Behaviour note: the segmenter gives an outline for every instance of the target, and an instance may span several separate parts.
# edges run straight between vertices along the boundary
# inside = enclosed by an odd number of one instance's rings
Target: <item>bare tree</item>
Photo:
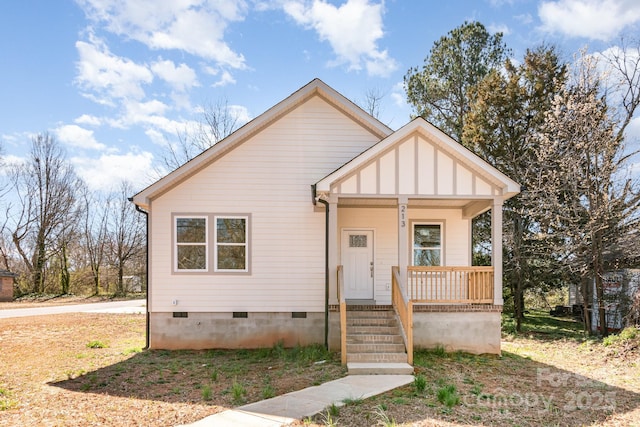
[[[93,286],[93,293],[97,295],[100,291],[101,279],[101,272],[106,256],[106,244],[107,228],[111,203],[111,197],[101,197],[97,194],[84,191],[83,202],[84,206],[83,217],[83,245],[85,249],[88,262],[90,268]]]
[[[385,96],[385,93],[379,88],[370,88],[365,91],[364,99],[360,105],[362,109],[363,109],[372,116],[379,119],[382,100]]]
[[[74,221],[76,198],[82,182],[76,175],[70,163],[66,160],[64,152],[53,137],[47,133],[36,135],[32,140],[32,147],[26,163],[15,167],[12,172],[12,177],[17,200],[17,210],[13,216],[12,240],[31,277],[31,292],[45,292],[45,275],[47,264],[53,254],[60,248],[55,246],[64,235],[77,225]]]
[[[623,240],[638,227],[638,210],[640,206],[640,196],[632,180],[624,176],[624,167],[631,154],[624,151],[623,139],[625,120],[619,121],[612,116],[601,86],[601,77],[597,72],[596,59],[583,53],[577,62],[574,82],[556,99],[540,135],[538,153],[541,166],[534,188],[540,216],[545,227],[541,232],[554,233],[562,237],[556,252],[562,256],[566,266],[584,281],[594,279],[599,309],[599,321],[603,335],[607,334],[603,275],[609,267],[618,263],[618,255],[614,249],[621,247]]]
[[[618,125],[616,138],[622,139],[627,128],[634,116],[640,102],[640,39],[630,40],[621,38],[620,45],[607,50],[604,55],[608,67],[611,71],[609,92],[607,96],[610,105],[615,105],[618,107],[614,111]]]
[[[173,170],[180,166],[226,137],[236,130],[239,126],[239,119],[226,100],[207,105],[203,110],[200,121],[194,126],[187,125],[177,136],[177,142],[174,144],[168,143],[166,149],[161,158],[163,166],[169,170]]]
[[[145,251],[145,225],[141,215],[136,211],[134,206],[129,200],[129,196],[134,193],[130,183],[123,181],[117,193],[113,198],[111,209],[111,215],[108,224],[108,228],[109,254],[112,264],[117,271],[117,275],[116,294],[123,295],[127,293],[127,289],[124,282],[125,270],[128,263]]]

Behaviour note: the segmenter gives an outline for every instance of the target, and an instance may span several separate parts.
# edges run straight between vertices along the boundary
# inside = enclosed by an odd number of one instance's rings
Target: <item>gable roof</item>
[[[407,195],[435,197],[464,196],[479,196],[480,192],[466,190],[458,191],[455,183],[458,176],[463,177],[474,189],[476,184],[485,188],[483,196],[500,197],[507,199],[519,193],[520,185],[424,119],[419,116],[403,127],[316,183],[315,188],[317,193],[332,193],[345,195],[383,195],[386,191],[379,189],[383,184],[396,189],[390,194],[397,193]],[[409,141],[412,136],[418,136],[437,153],[442,153],[443,156],[432,155],[430,164],[426,164],[418,153],[419,149],[413,144],[406,155],[395,154],[387,156],[394,148]],[[432,174],[441,174],[440,179],[447,182],[447,188],[451,188],[451,193],[439,192],[437,184],[438,177],[431,179],[431,184],[420,187],[420,177],[415,177],[420,172],[423,176],[426,172]],[[380,166],[380,159],[387,157],[392,165],[387,167],[395,175],[382,177],[384,166]],[[447,172],[441,172],[435,162],[444,158],[451,159],[452,168],[441,168]],[[405,180],[406,185],[400,183],[401,175],[414,174]]]
[[[393,132],[390,128],[363,110],[354,103],[320,80],[316,78],[288,97],[197,156],[133,196],[131,200],[138,206],[144,209],[149,209],[150,201],[192,176],[241,144],[298,106],[315,96],[319,96],[380,139],[385,138]]]

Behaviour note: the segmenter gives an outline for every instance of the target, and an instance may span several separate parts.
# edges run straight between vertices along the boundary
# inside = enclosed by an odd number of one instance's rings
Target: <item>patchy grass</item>
[[[248,403],[335,379],[346,374],[337,356],[319,347],[285,348],[281,345],[259,350],[223,351],[144,351],[144,315],[67,314],[0,320],[0,425],[118,426],[123,425],[165,426],[190,423],[243,402]],[[504,334],[502,357],[461,353],[448,353],[442,348],[415,352],[415,379],[413,383],[369,399],[356,399],[331,406],[316,417],[298,421],[296,426],[450,426],[467,425],[534,426],[547,425],[574,426],[590,425],[619,426],[637,425],[640,418],[640,359],[639,338],[628,331],[607,339],[607,344],[583,334],[580,324],[534,311],[528,315],[521,334]],[[107,348],[86,348],[90,341],[109,343]],[[450,397],[455,404],[447,404],[446,394]]]
[[[581,325],[570,319],[552,317],[542,312],[533,312],[528,315],[521,334],[506,333],[502,345],[502,356],[474,355],[458,352],[448,353],[442,348],[419,350],[414,354],[415,379],[414,383],[366,400],[356,406],[343,406],[332,421],[335,425],[357,427],[381,425],[408,426],[514,426],[531,427],[544,425],[561,426],[635,426],[640,418],[640,350],[632,344],[634,339],[625,339],[605,347],[600,340],[584,335]],[[295,425],[319,426],[327,425],[320,416]],[[426,378],[424,392],[418,392],[419,378]]]
[[[0,319],[0,425],[129,426],[167,426],[191,423],[217,412],[242,404],[304,388],[346,375],[338,357],[319,346],[288,349],[280,345],[268,349],[233,351],[218,350],[186,351],[142,350],[144,344],[145,316],[122,314],[67,314],[63,315]]]

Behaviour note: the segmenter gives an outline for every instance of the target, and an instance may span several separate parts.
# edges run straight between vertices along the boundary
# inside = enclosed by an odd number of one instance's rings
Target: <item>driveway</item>
[[[0,319],[5,318],[21,317],[43,315],[84,312],[85,313],[117,313],[140,314],[146,313],[146,300],[141,299],[139,300],[134,300],[94,303],[72,305],[74,304],[55,306],[31,308],[12,309],[0,310]]]

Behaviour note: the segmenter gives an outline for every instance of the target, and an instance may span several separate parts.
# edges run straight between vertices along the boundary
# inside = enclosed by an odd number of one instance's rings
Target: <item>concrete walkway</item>
[[[212,415],[201,420],[182,427],[274,427],[286,425],[294,421],[315,415],[331,405],[342,406],[347,399],[362,399],[377,395],[393,389],[413,382],[413,375],[352,375],[319,385],[236,408]]]
[[[8,309],[0,310],[0,319],[5,318],[23,317],[32,316],[71,313],[115,313],[142,314],[146,313],[146,300],[141,299],[139,300],[132,300],[78,304],[70,304],[56,305],[41,307]]]

